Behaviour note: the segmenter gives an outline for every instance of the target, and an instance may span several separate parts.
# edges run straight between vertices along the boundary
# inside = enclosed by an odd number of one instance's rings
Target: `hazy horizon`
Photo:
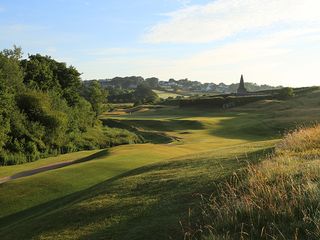
[[[116,76],[109,78],[102,78],[84,79],[82,77],[82,81],[86,81],[103,80],[111,80],[114,78],[118,77],[122,78],[129,77],[141,77],[145,79],[149,78],[149,77],[140,76],[136,75],[138,76]],[[236,80],[233,82],[226,83],[221,81],[213,81],[201,82],[204,83],[213,83],[217,85],[218,85],[221,83],[228,85],[233,84],[239,84],[241,75],[240,75],[238,80]],[[267,85],[275,87],[285,87],[287,86],[277,85],[271,85],[264,83],[259,84],[257,85]],[[247,83],[254,83],[256,82],[246,81],[245,76],[243,76],[244,78],[244,82]],[[160,82],[161,81],[168,81],[171,79],[162,79],[158,78]],[[177,81],[179,80],[183,80],[183,79],[171,78]],[[198,81],[192,79],[184,78],[184,79],[188,79],[190,81]],[[150,78],[155,77],[156,78],[158,77],[156,76],[151,76]]]
[[[0,35],[1,48],[11,48],[14,44],[21,46],[25,55],[38,53],[51,56],[58,60],[74,66],[82,73],[82,79],[99,79],[128,76],[157,77],[162,80],[187,78],[194,81],[219,83],[223,82],[227,84],[239,82],[240,74],[244,74],[245,81],[276,86],[281,85],[294,87],[320,85],[318,77],[320,46],[320,2],[315,0],[300,1],[296,0],[263,0],[259,1],[251,0],[242,1],[238,0],[157,0],[153,1],[141,0],[136,1],[68,0],[58,0],[47,2],[36,0],[27,1],[11,0],[3,0],[0,4]]]

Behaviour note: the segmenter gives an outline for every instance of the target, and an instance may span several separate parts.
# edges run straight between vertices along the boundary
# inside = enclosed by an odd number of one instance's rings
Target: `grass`
[[[216,111],[196,109],[185,110],[172,107],[149,109],[128,114],[105,114],[102,118],[107,118],[144,131],[162,133],[177,139],[169,144],[140,144],[115,147],[86,162],[16,180],[0,185],[0,239],[171,239],[178,239],[184,235],[179,222],[188,227],[188,208],[196,208],[200,194],[220,193],[224,182],[236,173],[246,172],[248,162],[255,166],[276,145],[282,132],[298,124],[302,121],[310,123],[320,119],[319,110],[319,92],[315,91],[306,96],[294,98],[289,101],[264,101],[229,111]],[[24,165],[0,168],[0,175],[3,176],[34,168],[59,161],[80,159],[98,152],[91,151],[64,155],[57,158],[51,158]],[[265,163],[259,163],[259,168]],[[220,232],[215,236],[221,236]]]
[[[228,147],[221,153],[221,149],[199,155],[191,155],[188,159],[178,158],[174,160],[161,162],[155,164],[142,167],[119,176],[102,182],[88,189],[73,194],[65,198],[57,199],[39,207],[32,208],[20,213],[2,219],[7,227],[1,229],[4,239],[18,239],[22,237],[29,239],[33,238],[48,239],[148,239],[163,239],[169,236],[175,238],[180,235],[179,219],[186,217],[191,202],[197,198],[192,195],[205,191],[240,167],[246,166],[246,156],[243,151],[249,154],[258,156],[258,152],[273,145],[269,142],[265,142],[254,145],[244,145],[238,148]],[[156,232],[156,236],[152,235]]]
[[[176,98],[178,96],[184,96],[182,95],[177,93],[165,91],[155,90],[153,90],[160,98],[165,99],[170,98],[168,97]]]
[[[38,168],[49,165],[50,164],[68,161],[77,160],[82,158],[87,157],[100,151],[102,150],[91,150],[89,151],[84,151],[76,152],[68,154],[60,155],[55,157],[51,157],[44,159],[39,160],[34,162],[26,163],[22,165],[16,165],[10,166],[0,167],[0,178],[13,175],[23,171],[26,171]]]
[[[233,176],[230,180],[220,184],[215,193],[207,200],[202,203],[201,208],[202,217],[195,226],[187,226],[185,234],[188,239],[312,239],[320,239],[320,205],[319,201],[320,187],[320,143],[319,138],[320,124],[309,128],[301,128],[288,134],[282,141],[278,143],[274,154],[256,166],[252,165],[247,168],[245,176]]]

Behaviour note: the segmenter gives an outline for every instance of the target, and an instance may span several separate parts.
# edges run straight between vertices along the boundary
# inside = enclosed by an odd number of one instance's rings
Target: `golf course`
[[[72,0],[30,1],[4,0],[0,2],[0,234],[0,240],[320,240],[320,82],[319,78],[320,28],[320,0],[264,0],[159,0],[117,1]]]
[[[3,182],[0,186],[0,239],[183,239],[185,235],[185,226],[189,226],[191,212],[196,212],[202,196],[218,191],[218,185],[226,181],[236,174],[240,174],[250,165],[256,165],[263,161],[273,150],[285,133],[298,126],[312,124],[320,119],[319,104],[320,90],[314,89],[303,95],[294,97],[288,100],[265,100],[226,110],[205,108],[201,109],[169,106],[143,108],[129,114],[120,109],[113,113],[105,112],[100,117],[101,121],[110,127],[114,124],[130,129],[134,129],[148,135],[149,143],[124,145],[105,149],[71,153],[39,160],[35,162],[12,166],[4,166],[0,168],[0,178]]]

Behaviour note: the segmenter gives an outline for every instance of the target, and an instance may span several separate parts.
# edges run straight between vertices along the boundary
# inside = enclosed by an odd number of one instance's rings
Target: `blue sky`
[[[187,78],[204,82],[223,82],[230,83],[238,81],[240,74],[244,74],[246,80],[262,84],[298,86],[320,85],[319,71],[320,67],[320,1],[316,0],[187,0],[74,0],[28,0],[0,0],[0,48],[9,48],[14,44],[22,47],[25,54],[42,53],[75,66],[82,74],[83,79],[108,78],[119,76],[140,75],[144,77],[156,76],[164,80],[171,78]]]

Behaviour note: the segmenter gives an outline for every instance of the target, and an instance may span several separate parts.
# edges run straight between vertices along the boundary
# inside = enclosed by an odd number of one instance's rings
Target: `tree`
[[[36,89],[44,91],[54,91],[60,94],[64,98],[65,98],[70,106],[74,106],[79,100],[79,92],[81,85],[80,73],[72,66],[68,67],[65,63],[56,61],[48,56],[42,56],[39,54],[34,55],[30,55],[29,58],[21,61],[21,65],[25,73],[24,78],[24,82],[29,88]]]
[[[5,93],[4,92],[12,94],[19,90],[23,87],[23,73],[19,65],[19,60],[21,56],[21,48],[14,47],[14,48],[15,49],[11,50],[6,49],[1,52],[0,53],[0,89],[1,93]]]
[[[134,93],[134,97],[136,102],[147,103],[152,103],[156,102],[159,98],[157,94],[154,92],[153,92],[151,88],[145,84],[140,84],[137,88]]]
[[[159,79],[154,77],[150,78],[145,79],[145,81],[148,85],[150,88],[155,89],[159,87]]]
[[[90,102],[94,111],[96,115],[96,117],[100,115],[103,112],[105,103],[107,102],[107,91],[101,87],[100,83],[97,81],[93,81],[86,87],[84,87],[83,94],[84,98],[89,102]]]
[[[23,88],[23,73],[20,68],[19,63],[20,58],[22,53],[21,48],[14,46],[13,50],[7,49],[0,52],[0,114],[0,153],[5,145],[9,139],[9,134],[11,129],[10,124],[10,119],[14,110],[14,101],[15,93],[21,91]]]
[[[28,59],[20,60],[22,52],[20,48],[15,47],[11,49],[6,49],[0,52],[0,165],[9,165],[33,161],[45,156],[79,150],[90,149],[97,147],[105,147],[106,138],[104,138],[106,133],[97,117],[103,110],[106,101],[107,91],[101,87],[99,83],[95,81],[82,92],[80,74],[74,66],[68,66],[64,63],[56,61],[49,56],[31,55]]]
[[[52,99],[49,94],[33,90],[29,90],[25,92],[17,95],[17,105],[21,112],[25,114],[29,122],[28,124],[37,122],[38,123],[45,128],[45,136],[41,136],[43,141],[48,145],[52,146],[61,147],[67,141],[65,135],[66,135],[68,120],[68,115],[61,109],[54,109]],[[29,136],[30,139],[35,139],[35,136]]]

